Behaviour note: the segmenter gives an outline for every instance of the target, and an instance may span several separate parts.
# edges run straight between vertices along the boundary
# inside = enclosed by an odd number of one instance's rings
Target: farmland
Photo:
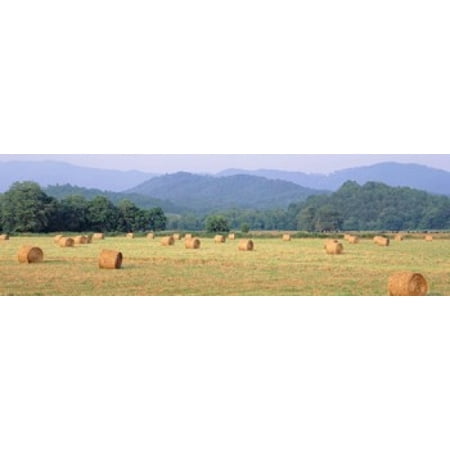
[[[344,241],[344,253],[340,255],[327,255],[323,248],[324,240],[317,238],[300,238],[287,242],[277,238],[253,237],[255,248],[253,252],[242,252],[237,249],[239,241],[227,241],[223,244],[215,243],[213,238],[201,238],[201,248],[196,250],[186,250],[183,240],[176,241],[175,246],[163,247],[158,236],[153,241],[141,236],[131,240],[122,235],[66,249],[56,246],[51,235],[15,236],[0,243],[0,295],[91,296],[170,296],[174,295],[245,296],[249,295],[264,296],[296,296],[385,295],[389,275],[397,271],[421,272],[429,282],[429,295],[450,295],[450,239],[436,239],[429,243],[421,239],[407,239],[399,242],[392,240],[389,247],[379,247],[370,239],[361,239],[358,244],[352,245]],[[124,255],[121,270],[102,270],[98,268],[98,256],[102,249],[118,250]],[[44,262],[36,264],[18,264],[17,253],[23,245],[39,246],[44,251]]]

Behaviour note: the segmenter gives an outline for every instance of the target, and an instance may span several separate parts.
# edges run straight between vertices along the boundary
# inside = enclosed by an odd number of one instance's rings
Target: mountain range
[[[11,184],[17,181],[33,181],[38,183],[43,187],[54,184],[69,184],[82,187],[113,191],[119,192],[130,188],[156,175],[139,171],[126,171],[102,169],[78,166],[67,163],[50,161],[35,162],[19,161],[0,162],[0,192],[7,191]]]
[[[146,195],[170,201],[177,204],[187,206],[197,212],[202,212],[217,209],[224,209],[239,208],[248,209],[255,208],[260,209],[283,208],[294,202],[299,202],[314,194],[324,193],[323,191],[306,188],[291,182],[280,180],[271,180],[261,177],[246,175],[236,175],[220,177],[205,175],[196,175],[185,172],[178,173],[155,177],[127,191],[128,193]]]
[[[337,171],[327,175],[321,174],[308,174],[301,172],[271,170],[263,169],[252,171],[237,169],[227,169],[216,175],[221,176],[228,176],[242,174],[264,177],[270,179],[277,179],[292,182],[313,189],[336,191],[345,182],[349,180],[354,181],[362,185],[369,181],[381,182],[393,187],[409,187],[437,194],[450,195],[450,172],[416,164],[405,164],[389,162],[369,166],[346,169]]]
[[[163,175],[138,171],[125,171],[88,168],[60,162],[49,161],[45,162],[8,162],[0,163],[0,192],[5,192],[14,181],[36,181],[52,195],[59,198],[76,193],[92,198],[93,195],[105,195],[115,202],[126,197],[141,207],[160,206],[168,212],[204,211],[234,208],[270,209],[287,207],[290,203],[298,202],[312,195],[337,190],[345,181],[352,180],[362,185],[369,181],[381,182],[391,186],[404,186],[425,191],[433,194],[450,195],[450,172],[415,164],[404,164],[388,162],[365,167],[359,167],[337,171],[328,175],[266,169],[251,171],[236,169],[228,169],[214,175],[210,174],[203,175],[181,172]]]

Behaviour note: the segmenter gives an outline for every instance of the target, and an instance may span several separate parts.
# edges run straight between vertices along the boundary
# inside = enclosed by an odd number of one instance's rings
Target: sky
[[[141,154],[131,155],[109,154],[97,155],[93,154],[85,155],[78,154],[68,155],[60,155],[50,154],[44,155],[32,154],[24,155],[0,155],[0,162],[13,160],[30,161],[62,161],[83,166],[109,169],[130,170],[134,169],[152,173],[171,173],[179,171],[187,171],[195,173],[216,173],[225,169],[232,168],[253,170],[260,169],[274,169],[326,174],[338,170],[353,167],[369,165],[381,162],[392,161],[404,163],[415,163],[450,171],[450,155],[339,155],[335,154],[321,155],[283,155],[257,154],[237,155],[201,154],[145,155]]]

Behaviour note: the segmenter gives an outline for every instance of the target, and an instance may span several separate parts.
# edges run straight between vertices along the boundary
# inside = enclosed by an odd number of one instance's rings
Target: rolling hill
[[[237,208],[254,208],[265,209],[286,207],[291,203],[306,199],[309,195],[324,193],[321,191],[305,188],[294,183],[277,180],[271,180],[261,177],[246,175],[240,175],[221,177],[205,175],[196,175],[183,172],[155,177],[125,192],[134,193],[171,201],[197,212],[203,212],[216,209]]]
[[[268,179],[277,179],[292,182],[308,188],[335,191],[347,181],[355,181],[360,184],[371,181],[383,183],[393,187],[409,187],[415,189],[423,190],[430,193],[450,195],[450,172],[416,164],[405,164],[389,162],[369,166],[346,169],[334,172],[328,175],[316,174],[309,174],[301,172],[264,169],[253,171],[249,171],[237,169],[228,169],[217,174],[219,176],[234,176],[238,174],[243,174],[264,177]]]
[[[90,200],[97,196],[103,196],[109,199],[112,203],[117,205],[120,201],[126,199],[132,202],[137,206],[141,208],[148,209],[159,207],[168,213],[181,213],[187,210],[182,206],[176,205],[171,202],[172,201],[159,199],[135,193],[129,193],[105,191],[97,189],[92,189],[75,186],[68,184],[63,185],[55,185],[47,186],[44,190],[46,194],[59,200],[66,198],[73,195],[79,195],[89,200]]]
[[[8,190],[11,184],[17,181],[35,181],[43,187],[51,185],[68,183],[73,185],[111,191],[121,191],[132,187],[154,176],[154,174],[146,173],[138,171],[125,171],[100,169],[78,166],[66,163],[50,161],[41,162],[12,161],[0,163],[0,193]]]

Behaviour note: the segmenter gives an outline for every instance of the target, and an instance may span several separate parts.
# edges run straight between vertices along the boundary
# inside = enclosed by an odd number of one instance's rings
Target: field
[[[171,247],[162,247],[159,239],[111,237],[85,245],[77,245],[72,248],[61,248],[53,243],[53,236],[36,235],[23,237],[13,237],[9,240],[0,242],[0,295],[62,295],[98,296],[102,295],[139,296],[206,295],[210,296],[283,295],[298,296],[387,295],[387,280],[391,273],[405,270],[423,273],[429,284],[429,295],[450,295],[450,239],[442,239],[426,242],[421,239],[409,239],[399,242],[392,240],[390,247],[379,247],[369,239],[364,239],[354,246],[344,242],[344,255],[327,255],[323,249],[324,239],[295,239],[286,243],[280,239],[254,238],[255,250],[251,252],[237,251],[238,240],[217,245],[212,238],[202,238],[200,250],[186,250],[182,239]],[[123,264],[120,270],[102,270],[98,268],[98,256],[102,248],[123,252]],[[44,251],[44,262],[37,264],[18,264],[17,253],[23,245],[39,246]]]

